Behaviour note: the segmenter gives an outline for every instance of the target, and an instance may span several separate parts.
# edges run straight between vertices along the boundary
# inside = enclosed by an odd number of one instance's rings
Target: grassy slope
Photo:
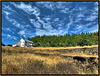
[[[97,70],[96,66],[85,63],[83,64],[80,62],[79,62],[72,60],[66,60],[66,58],[61,57],[61,55],[64,56],[62,55],[73,56],[77,55],[84,56],[88,56],[86,57],[91,56],[91,57],[94,55],[90,55],[75,53],[63,53],[55,51],[53,50],[58,49],[71,49],[75,47],[61,47],[57,48],[53,47],[55,48],[49,47],[50,48],[46,47],[47,48],[39,47],[40,48],[34,47],[30,47],[32,48],[27,47],[23,48],[19,47],[2,47],[2,73],[5,74],[86,74],[86,73],[90,74],[88,73],[95,74],[93,73],[97,74],[98,72],[98,68]],[[85,69],[86,67],[86,66],[93,67],[91,68]],[[51,49],[49,51],[45,50],[47,49]],[[85,48],[83,47],[76,47],[79,48]],[[89,45],[88,47],[90,48]],[[93,45],[92,47],[94,47]],[[95,57],[97,57],[96,55]],[[34,50],[36,51],[33,51]],[[48,54],[50,55],[47,55]]]
[[[87,48],[98,47],[98,45],[93,45],[91,46],[87,46],[79,47],[81,46],[69,47],[23,47],[25,48],[21,47],[16,47],[12,48],[8,47],[7,48],[11,49],[15,49],[20,50],[20,49],[24,50],[28,49],[26,50],[45,50],[49,49],[50,50],[54,50],[59,49],[57,50],[62,49],[69,49],[82,48]]]

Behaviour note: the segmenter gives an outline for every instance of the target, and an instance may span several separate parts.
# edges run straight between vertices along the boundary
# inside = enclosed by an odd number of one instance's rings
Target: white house
[[[15,43],[15,44],[12,45],[12,47],[18,46],[21,47],[32,47],[36,45],[32,43],[34,42],[24,39],[20,39],[20,41]]]

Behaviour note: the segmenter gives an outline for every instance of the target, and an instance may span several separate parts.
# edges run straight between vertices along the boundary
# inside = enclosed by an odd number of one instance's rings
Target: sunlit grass
[[[63,56],[72,56],[73,57],[77,56],[82,57],[94,57],[98,58],[98,55],[88,55],[83,53],[73,52],[74,53],[70,53],[60,54]]]
[[[93,45],[91,46],[87,46],[79,47],[81,46],[69,47],[12,47],[14,48],[8,47],[3,47],[3,48],[11,50],[13,50],[17,49],[17,51],[21,50],[26,51],[26,49],[29,50],[53,50],[66,49],[70,49],[81,48],[85,48],[98,47],[98,45]]]
[[[69,59],[64,58],[63,56],[70,56],[75,57],[73,56],[86,57],[94,57],[98,58],[98,56],[96,55],[89,55],[82,53],[72,52],[74,53],[66,53],[66,52],[64,53],[57,51],[58,50],[67,48],[68,47],[60,47],[57,49],[58,48],[54,47],[54,48],[48,47],[50,48],[46,47],[47,48],[39,47],[40,48],[34,47],[22,47],[24,48],[20,47],[2,47],[2,74],[98,74],[98,68],[97,70],[96,65],[90,64],[88,62],[88,65],[84,63],[83,65],[82,63],[69,58]],[[87,72],[86,66],[87,67],[88,66],[89,67]],[[57,50],[56,50],[55,52],[55,48]],[[72,48],[74,47],[69,47]],[[82,48],[84,47],[79,47]],[[52,48],[53,50],[51,50]],[[96,61],[98,61],[97,59]],[[94,68],[91,68],[92,67]]]

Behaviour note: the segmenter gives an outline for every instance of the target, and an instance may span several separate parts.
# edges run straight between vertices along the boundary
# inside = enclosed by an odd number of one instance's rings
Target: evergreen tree
[[[83,33],[83,32],[80,34],[71,34],[73,35],[68,34],[64,35],[60,35],[56,36],[57,35],[49,36],[44,35],[42,36],[37,36],[30,38],[27,39],[30,40],[34,42],[34,44],[38,47],[62,47],[77,46],[83,46],[87,45],[85,46],[90,45],[98,45],[98,39],[99,41],[98,35],[99,33],[98,32],[90,33],[89,32]]]

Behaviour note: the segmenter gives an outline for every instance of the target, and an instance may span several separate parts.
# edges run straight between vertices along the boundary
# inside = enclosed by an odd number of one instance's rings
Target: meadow
[[[86,48],[99,47],[96,45],[92,46],[88,46],[80,47],[79,46],[73,47],[14,47],[6,46],[2,46],[2,74],[98,74],[98,55],[88,54],[83,53],[79,52],[75,52],[74,53],[74,49],[78,48],[82,49]],[[73,51],[73,52],[67,52],[68,49],[69,51],[69,49]]]

